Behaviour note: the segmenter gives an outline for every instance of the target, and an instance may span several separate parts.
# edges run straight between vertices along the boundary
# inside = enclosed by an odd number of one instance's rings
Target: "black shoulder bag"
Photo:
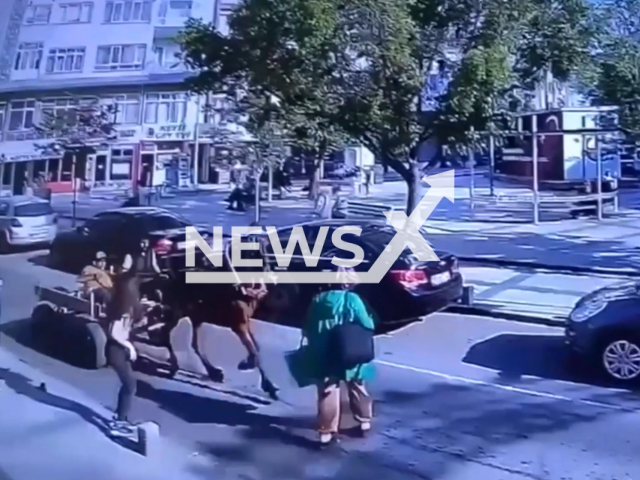
[[[331,331],[330,344],[330,354],[335,360],[335,366],[341,370],[347,370],[355,367],[361,364],[369,363],[375,359],[374,331],[365,327],[359,323],[349,322],[337,326]]]

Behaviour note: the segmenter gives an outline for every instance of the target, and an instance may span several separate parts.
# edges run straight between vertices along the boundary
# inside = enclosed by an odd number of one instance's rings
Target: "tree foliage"
[[[640,0],[608,0],[599,5],[597,12],[600,29],[597,36],[598,40],[593,71],[589,70],[582,78],[588,93],[595,104],[616,106],[619,124],[628,133],[631,141],[640,141]]]
[[[75,158],[85,155],[95,153],[97,147],[108,143],[116,138],[116,130],[112,121],[116,112],[116,105],[101,105],[96,102],[89,103],[78,103],[73,109],[49,110],[43,110],[41,122],[33,127],[41,138],[50,140],[34,145],[44,154],[60,156],[73,154]]]
[[[429,140],[463,145],[475,140],[469,132],[485,130],[521,105],[524,93],[549,72],[560,80],[566,80],[589,59],[593,31],[591,11],[587,0],[534,0],[526,2],[499,0],[289,0],[243,0],[231,18],[229,37],[223,38],[210,26],[194,23],[188,26],[182,39],[186,61],[199,72],[193,83],[199,88],[216,88],[232,82],[246,85],[277,98],[285,112],[295,112],[289,119],[304,118],[311,131],[352,139],[370,149],[377,158],[402,175],[409,185],[408,210],[414,209],[420,179],[417,167],[419,146]],[[437,71],[448,80],[446,89],[437,93],[434,108],[423,109],[422,98],[425,79]],[[314,146],[321,145],[325,139],[315,134],[304,139]]]

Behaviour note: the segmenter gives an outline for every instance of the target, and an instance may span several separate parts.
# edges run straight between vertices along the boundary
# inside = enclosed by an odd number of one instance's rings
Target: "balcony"
[[[147,62],[145,69],[149,74],[154,75],[173,74],[180,73],[184,73],[188,71],[186,67],[180,62],[176,60],[160,64],[156,62]]]
[[[174,38],[184,26],[186,22],[192,15],[191,2],[170,2],[168,7],[161,8],[159,13],[155,20],[154,37],[156,39],[170,39]],[[183,8],[170,8],[174,4],[180,4],[178,6]]]
[[[43,133],[32,130],[28,130],[14,131],[8,131],[4,136],[4,141],[23,141],[42,140],[46,138],[53,138],[53,135],[44,135]]]

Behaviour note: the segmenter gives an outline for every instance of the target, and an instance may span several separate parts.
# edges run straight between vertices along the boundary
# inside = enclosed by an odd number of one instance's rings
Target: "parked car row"
[[[152,207],[117,208],[100,213],[75,230],[59,233],[51,244],[50,255],[52,266],[65,270],[78,271],[92,260],[98,251],[104,251],[113,263],[121,262],[126,254],[136,248],[144,237],[148,239],[157,256],[161,268],[174,273],[185,269],[186,246],[185,227],[191,224],[187,220],[168,211]],[[357,287],[378,318],[386,323],[406,321],[443,309],[462,296],[462,280],[457,261],[452,255],[440,252],[438,262],[419,262],[407,248],[394,264],[389,272],[379,284],[364,284]],[[266,304],[270,309],[293,318],[302,318],[317,286],[311,285],[284,284],[274,285]],[[365,261],[355,270],[367,270],[395,235],[395,229],[384,224],[367,222],[357,225],[363,229],[361,235],[344,235],[342,239],[362,247]],[[321,271],[331,268],[330,261],[334,256],[345,255],[328,240],[322,248],[317,266],[309,267],[305,263],[298,243],[294,251],[292,260],[286,271]],[[321,228],[326,227],[328,239],[339,226],[355,224],[349,220],[334,221],[309,222],[301,226],[312,251]],[[294,226],[278,229],[281,245],[287,245]],[[281,270],[272,249],[267,246],[267,260],[272,271]],[[199,227],[198,231],[205,238],[211,234],[211,230]],[[260,240],[251,236],[248,240]]]
[[[106,252],[112,263],[122,262],[125,255],[137,247],[143,238],[148,240],[156,253],[162,269],[173,272],[182,270],[185,266],[186,246],[185,227],[192,225],[187,219],[161,208],[151,207],[120,208],[99,213],[74,230],[58,232],[56,215],[47,201],[37,197],[16,196],[0,199],[0,250],[5,252],[16,246],[50,244],[50,259],[53,267],[76,272],[93,260],[98,251]],[[624,282],[617,285],[593,291],[577,302],[566,323],[565,336],[567,346],[575,365],[598,370],[611,379],[623,383],[640,382],[640,282]],[[405,249],[379,284],[360,284],[356,289],[383,325],[402,322],[442,310],[462,297],[463,281],[456,257],[445,252],[438,252],[439,262],[422,262],[415,258],[411,250]],[[355,270],[367,272],[397,232],[391,227],[379,222],[344,220],[321,220],[300,225],[312,252],[322,230],[328,230],[324,238],[329,239],[340,226],[353,225],[361,228],[361,235],[343,235],[343,240],[358,246],[364,253],[364,260]],[[317,286],[306,284],[272,285],[265,306],[293,324],[303,317]],[[290,264],[286,268],[279,265],[272,248],[267,247],[267,257],[272,271],[323,271],[331,268],[332,257],[344,257],[345,253],[329,241],[324,241],[316,266],[307,266],[299,244],[295,248]],[[288,245],[294,225],[278,229],[277,234],[282,246]],[[209,228],[197,227],[204,239],[212,233]]]

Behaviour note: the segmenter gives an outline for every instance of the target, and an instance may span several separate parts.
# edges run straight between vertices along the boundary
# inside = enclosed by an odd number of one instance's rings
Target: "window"
[[[177,0],[173,0],[169,2],[169,9],[171,10],[170,15],[178,16],[183,18],[187,18],[191,17],[191,12],[193,5],[193,1]]]
[[[101,71],[139,70],[143,69],[146,51],[146,45],[114,45],[110,46],[104,46],[98,47],[96,65],[95,69]]]
[[[163,47],[154,47],[153,52],[154,52],[154,56],[155,64],[161,66],[164,64],[165,56],[165,48]]]
[[[117,124],[139,124],[140,120],[141,106],[141,95],[120,95],[113,98],[116,109],[114,115],[113,122]]]
[[[50,215],[54,213],[50,203],[46,202],[31,203],[18,205],[14,206],[14,215],[17,217],[37,217],[41,216]]]
[[[217,27],[220,34],[227,36],[229,32],[229,26],[228,22],[234,10],[227,8],[225,8],[220,11],[218,18],[218,23]]]
[[[139,1],[109,1],[106,3],[105,16],[105,22],[108,23],[145,22],[150,22],[151,18],[152,1],[145,0]]]
[[[60,6],[61,10],[61,23],[87,23],[91,22],[93,7],[93,2],[83,2],[81,3],[76,3],[64,4]]]
[[[62,159],[61,163],[60,174],[60,182],[71,182],[73,178],[74,162],[73,154],[69,152],[65,152]]]
[[[146,124],[155,124],[160,123],[179,124],[184,123],[187,106],[187,96],[183,93],[174,93],[170,94],[150,94],[146,96],[144,122]]]
[[[7,104],[3,102],[0,102],[0,133],[4,130],[4,126],[6,117],[6,112]]]
[[[39,70],[41,61],[43,54],[43,42],[36,42],[34,43],[19,43],[14,65],[14,70],[18,71],[31,70]]]
[[[24,21],[25,24],[45,24],[49,23],[50,19],[52,6],[50,5],[30,5],[25,12]]]
[[[84,47],[78,47],[74,48],[62,48],[50,49],[47,57],[46,68],[46,73],[59,73],[82,72],[84,65],[85,53],[86,51]]]
[[[158,215],[144,216],[144,229],[148,232],[178,229],[191,225],[189,222],[172,215],[160,214]]]
[[[123,149],[113,149],[111,152],[111,180],[131,180],[132,176],[132,169],[131,171],[134,155],[133,148],[125,148]]]
[[[49,182],[58,182],[60,178],[60,171],[61,163],[60,159],[50,159],[48,165],[48,174],[47,178]]]
[[[2,169],[2,184],[3,186],[12,185],[14,163],[4,163],[1,165]]]
[[[31,129],[33,126],[35,107],[35,100],[29,100],[27,101],[12,101],[10,105],[9,120],[8,131],[14,132],[15,131],[19,131]]]
[[[69,112],[74,111],[78,104],[77,100],[70,98],[61,98],[59,99],[46,99],[41,102],[41,119],[49,118],[54,116],[61,119],[64,119],[66,124],[75,124],[75,115],[69,115]]]

